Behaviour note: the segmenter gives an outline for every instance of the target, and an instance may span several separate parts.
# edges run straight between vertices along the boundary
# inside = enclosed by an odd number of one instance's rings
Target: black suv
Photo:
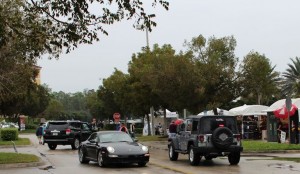
[[[44,139],[44,143],[47,143],[49,148],[52,150],[56,149],[57,145],[71,145],[74,150],[79,148],[80,142],[85,141],[93,132],[93,131],[87,122],[75,121],[71,120],[73,121],[51,121],[47,122],[46,128],[45,128],[43,137]]]
[[[169,151],[169,159],[172,161],[177,161],[179,153],[188,154],[189,161],[191,165],[198,165],[203,155],[206,160],[210,160],[219,156],[228,156],[229,163],[232,165],[237,165],[240,160],[240,154],[243,150],[241,140],[241,136],[238,131],[236,117],[232,116],[222,116],[218,115],[216,116],[191,116],[187,119],[181,124],[177,126],[177,133],[175,137],[169,139],[168,147]]]

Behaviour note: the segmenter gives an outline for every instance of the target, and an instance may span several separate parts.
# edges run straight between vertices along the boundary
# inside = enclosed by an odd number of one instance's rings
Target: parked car
[[[141,144],[132,139],[130,135],[121,131],[99,131],[101,132],[96,132],[91,135],[86,141],[82,142],[78,150],[79,158],[80,163],[89,163],[89,161],[93,161],[97,162],[100,167],[105,166],[109,164],[124,163],[136,163],[140,166],[145,166],[147,162],[149,162],[150,155],[149,152],[148,147]]]
[[[238,164],[240,160],[240,154],[243,150],[241,139],[241,135],[239,134],[237,124],[236,117],[232,116],[222,116],[218,115],[216,116],[192,116],[190,117],[177,127],[177,133],[175,137],[169,139],[168,147],[169,151],[169,159],[172,161],[177,161],[179,153],[188,154],[188,158],[191,165],[198,165],[202,157],[205,157],[206,160],[211,160],[214,158],[221,156],[228,156],[229,163],[232,165]]]
[[[5,122],[1,123],[0,129],[1,128],[15,128],[19,129],[19,127],[17,123],[9,122]]]
[[[79,121],[73,121],[75,120],[70,121],[48,121],[44,130],[43,139],[43,143],[47,143],[49,148],[49,149],[54,150],[56,149],[57,145],[71,145],[72,149],[78,149],[79,146],[81,142],[86,140],[94,131],[91,128],[88,123]]]

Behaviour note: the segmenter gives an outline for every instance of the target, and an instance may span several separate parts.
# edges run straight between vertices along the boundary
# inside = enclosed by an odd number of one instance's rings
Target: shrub
[[[36,126],[39,124],[26,124],[25,127],[25,129],[35,129],[39,126]]]
[[[138,134],[143,134],[143,128],[135,128],[135,133]]]
[[[116,130],[116,124],[106,124],[104,127],[105,130]]]
[[[2,129],[1,132],[1,139],[5,141],[18,140],[18,129],[14,128],[4,128],[6,129]]]

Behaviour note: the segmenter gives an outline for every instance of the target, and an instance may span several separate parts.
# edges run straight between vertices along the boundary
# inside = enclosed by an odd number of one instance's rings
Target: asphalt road
[[[216,173],[229,174],[239,173],[246,174],[255,174],[260,173],[269,174],[291,174],[300,173],[300,164],[298,163],[286,161],[280,161],[272,160],[272,156],[243,156],[238,166],[230,166],[226,156],[209,161],[202,159],[199,166],[190,166],[187,159],[187,155],[179,155],[178,161],[170,161],[168,158],[168,153],[162,144],[162,146],[145,143],[152,147],[150,150],[151,155],[150,160],[146,167],[140,167],[133,165],[125,165],[111,166],[104,168],[98,167],[96,163],[90,163],[86,165],[80,164],[78,160],[77,151],[71,150],[71,146],[60,146],[54,151],[48,149],[47,145],[38,145],[35,135],[22,135],[31,139],[34,143],[33,147],[29,148],[28,147],[18,148],[19,153],[32,153],[40,156],[45,162],[42,166],[34,167],[11,168],[5,169],[0,169],[0,174],[22,174],[26,173],[35,174],[66,174],[70,173],[75,174],[97,174],[101,173],[114,174],[174,174],[178,173],[191,174],[197,174],[201,173],[210,174],[218,174]],[[300,157],[300,154],[283,154],[286,156],[291,156]],[[0,149],[1,152],[5,149]],[[10,151],[7,148],[6,151]],[[277,156],[275,153],[273,156]]]

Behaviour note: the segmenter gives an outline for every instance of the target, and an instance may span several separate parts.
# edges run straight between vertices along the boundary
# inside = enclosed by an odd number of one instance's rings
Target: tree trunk
[[[164,107],[164,120],[163,129],[164,135],[167,135],[167,121],[166,114],[166,110]]]
[[[147,114],[147,118],[148,130],[148,136],[151,136],[151,130],[150,123],[150,119],[149,114]]]

